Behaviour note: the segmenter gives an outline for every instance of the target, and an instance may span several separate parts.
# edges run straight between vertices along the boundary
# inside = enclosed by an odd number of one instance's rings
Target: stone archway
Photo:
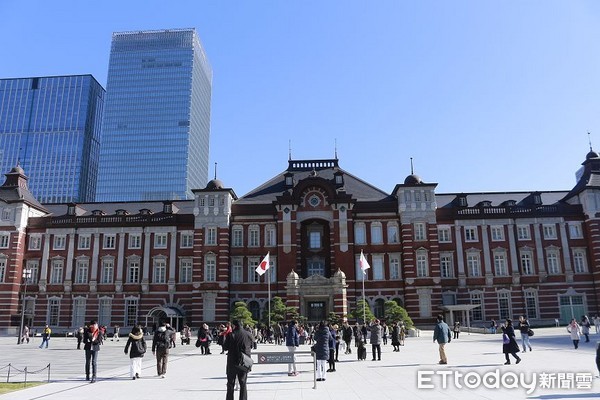
[[[158,326],[162,321],[167,321],[176,332],[179,332],[183,326],[184,315],[183,311],[176,307],[170,306],[156,306],[147,313],[146,318],[145,325],[154,327]]]

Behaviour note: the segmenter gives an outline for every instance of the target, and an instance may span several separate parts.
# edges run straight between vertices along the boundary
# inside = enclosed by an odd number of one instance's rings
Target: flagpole
[[[363,272],[362,287],[363,307],[363,324],[366,325],[366,307],[365,288],[365,279],[366,271],[361,271]]]
[[[268,291],[268,329],[271,329],[271,317],[270,319],[271,307],[270,302],[271,298],[270,283],[270,277],[269,268],[267,271]]]

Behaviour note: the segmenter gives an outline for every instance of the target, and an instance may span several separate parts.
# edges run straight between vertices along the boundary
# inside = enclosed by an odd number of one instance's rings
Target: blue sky
[[[214,71],[211,132],[211,178],[214,162],[218,162],[218,177],[240,196],[287,168],[289,141],[294,159],[333,158],[335,141],[341,168],[388,192],[410,173],[410,157],[414,158],[415,171],[425,182],[438,182],[437,193],[460,192],[535,190],[568,190],[575,185],[574,174],[588,151],[588,130],[595,149],[600,151],[600,1],[419,1],[385,0],[368,2],[351,0],[263,1],[48,1],[0,0],[0,45],[0,74],[1,78],[91,73],[105,87],[112,31],[196,27]]]

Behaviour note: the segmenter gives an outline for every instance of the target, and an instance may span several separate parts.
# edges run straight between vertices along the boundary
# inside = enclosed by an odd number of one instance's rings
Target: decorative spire
[[[337,161],[338,158],[337,153],[337,140],[335,137],[334,142],[334,157]]]
[[[289,139],[288,144],[288,161],[291,161],[292,159],[291,141],[291,140],[292,139]]]
[[[217,177],[217,167],[218,163],[217,162],[213,163],[215,164],[214,173],[214,178],[216,181]]]
[[[588,130],[587,135],[588,133],[588,139],[590,150],[590,151],[594,151],[592,149],[591,134]]]
[[[410,157],[411,173],[412,176],[414,173],[413,163],[413,159],[414,158]]]

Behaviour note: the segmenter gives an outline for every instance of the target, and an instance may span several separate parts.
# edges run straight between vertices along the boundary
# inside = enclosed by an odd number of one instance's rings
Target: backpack
[[[167,338],[166,331],[163,332],[159,331],[156,334],[155,338],[156,342],[156,347],[164,349],[169,347],[169,342],[170,342]]]

